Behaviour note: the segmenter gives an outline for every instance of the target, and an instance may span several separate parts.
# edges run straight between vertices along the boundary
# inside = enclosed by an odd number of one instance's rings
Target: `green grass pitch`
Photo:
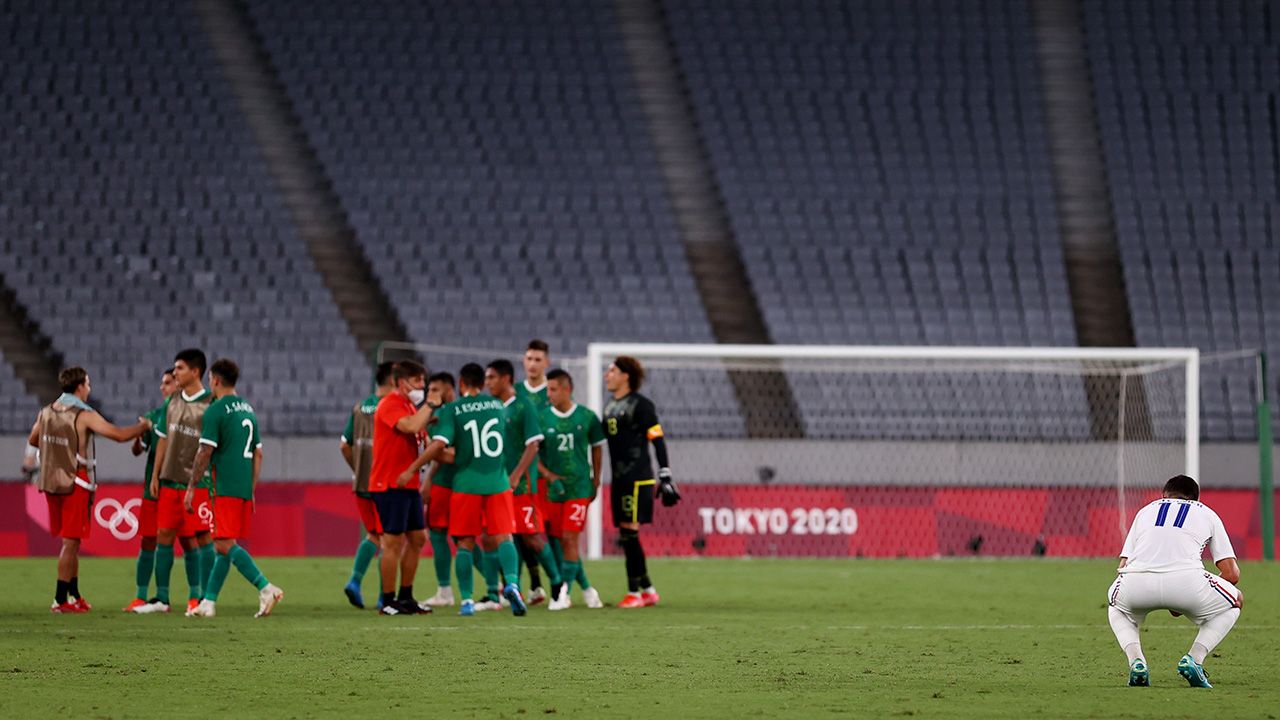
[[[132,561],[83,559],[81,586],[96,609],[84,616],[52,616],[48,611],[53,583],[53,559],[0,560],[0,718],[245,717],[634,717],[674,719],[695,717],[1146,718],[1277,718],[1280,710],[1280,568],[1256,563],[1243,565],[1245,611],[1237,628],[1207,662],[1214,690],[1192,690],[1173,669],[1195,634],[1190,623],[1153,613],[1142,633],[1154,687],[1127,688],[1125,661],[1106,624],[1104,599],[1113,561],[653,560],[651,571],[663,594],[662,606],[639,611],[533,608],[525,619],[490,612],[466,620],[449,611],[426,617],[387,618],[349,608],[341,593],[349,559],[260,559],[260,566],[287,596],[271,618],[255,620],[256,594],[233,570],[213,621],[168,616],[126,616],[118,609],[131,597]],[[620,561],[589,562],[590,575],[610,604],[620,598]],[[435,589],[426,561],[419,596]],[[375,577],[369,577],[365,595],[373,598]]]

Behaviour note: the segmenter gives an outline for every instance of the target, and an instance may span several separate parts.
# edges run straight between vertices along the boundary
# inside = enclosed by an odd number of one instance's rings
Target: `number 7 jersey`
[[[435,414],[439,421],[430,430],[432,440],[440,440],[455,448],[453,491],[460,494],[487,495],[497,494],[511,489],[504,459],[505,441],[505,410],[502,402],[490,396],[477,395],[459,399],[440,408]]]
[[[203,416],[200,444],[214,448],[211,463],[214,472],[215,483],[214,492],[215,496],[253,499],[253,455],[262,445],[258,421],[253,408],[247,401],[233,394],[216,400],[208,407]]]

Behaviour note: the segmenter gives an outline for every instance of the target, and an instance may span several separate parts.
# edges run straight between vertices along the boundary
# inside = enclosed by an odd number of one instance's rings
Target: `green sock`
[[[174,545],[158,544],[155,553],[155,577],[157,588],[157,599],[166,605],[170,603],[170,583],[171,573],[174,562]]]
[[[199,547],[198,558],[200,562],[200,572],[201,586],[202,593],[213,571],[216,555],[215,549],[212,543]]]
[[[434,567],[439,588],[450,587],[451,580],[450,573],[451,569],[452,555],[446,530],[432,528],[429,532],[429,538],[432,549]]]
[[[156,554],[156,550],[140,550],[137,559],[135,572],[137,591],[136,598],[142,600],[148,600],[147,593],[151,580],[153,571],[155,564]]]
[[[571,585],[581,568],[581,564],[580,561],[570,561],[566,560],[561,567],[564,576],[570,584],[569,590],[571,589]]]
[[[228,555],[236,568],[250,583],[261,591],[269,583],[257,566],[249,552],[239,545],[233,545]]]
[[[458,547],[456,552],[455,565],[459,595],[458,602],[472,599],[473,591],[473,584],[474,560],[472,551]]]
[[[482,558],[481,569],[485,580],[487,589],[490,594],[497,594],[500,590],[499,584],[500,564],[499,555],[497,551],[489,551],[481,550]]]
[[[562,581],[560,566],[557,562],[552,549],[549,543],[543,545],[542,549],[538,554],[539,562],[546,572],[550,583],[554,586],[560,584]]]
[[[506,585],[518,585],[520,577],[519,553],[512,541],[508,540],[500,544],[496,553],[503,575],[503,579]]]
[[[562,568],[564,561],[563,546],[559,538],[550,538],[550,543],[556,564]],[[563,570],[561,570],[562,576],[563,579]]]
[[[183,558],[189,590],[189,598],[195,599],[199,599],[202,587],[202,580],[200,576],[200,565],[199,550],[195,549],[188,551],[184,549]]]
[[[583,590],[589,589],[591,586],[589,581],[585,572],[585,564],[579,561],[576,576],[577,581]]]
[[[371,562],[378,552],[378,545],[372,542],[367,537],[361,541],[356,553],[352,571],[349,582],[357,585],[361,584],[364,576]]]
[[[215,553],[215,560],[205,591],[205,599],[212,602],[217,601],[221,590],[230,570],[231,562],[229,555]]]

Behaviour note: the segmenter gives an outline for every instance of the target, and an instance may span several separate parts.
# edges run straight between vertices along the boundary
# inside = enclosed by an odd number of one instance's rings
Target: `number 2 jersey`
[[[211,466],[214,471],[216,496],[253,499],[253,460],[255,451],[262,446],[258,422],[253,408],[246,400],[234,395],[229,395],[214,401],[204,413],[200,444],[213,447]]]
[[[1203,569],[1202,554],[1207,545],[1215,563],[1223,559],[1236,557],[1221,519],[1211,508],[1197,501],[1165,498],[1152,502],[1140,510],[1135,517],[1121,552],[1121,557],[1129,558],[1127,564],[1118,571],[1122,574],[1145,572],[1157,573],[1191,569]]]

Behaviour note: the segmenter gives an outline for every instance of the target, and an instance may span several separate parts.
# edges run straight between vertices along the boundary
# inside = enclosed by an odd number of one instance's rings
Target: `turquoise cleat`
[[[507,584],[503,591],[503,596],[509,601],[513,615],[518,617],[526,615],[527,607],[518,587],[514,584]]]
[[[460,606],[459,615],[465,617],[470,617],[475,615],[475,604],[473,600],[467,599],[462,602]]]
[[[1140,658],[1132,660],[1130,667],[1130,672],[1128,685],[1132,687],[1146,687],[1150,686],[1149,673],[1144,660]]]
[[[1177,668],[1180,675],[1186,679],[1191,687],[1206,688],[1212,688],[1207,674],[1202,665],[1196,663],[1188,653],[1182,657],[1178,664]]]

